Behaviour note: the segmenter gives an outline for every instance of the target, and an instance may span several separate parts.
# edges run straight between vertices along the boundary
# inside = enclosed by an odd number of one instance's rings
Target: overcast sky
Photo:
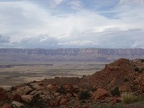
[[[90,47],[95,48],[144,48],[144,0],[0,0],[0,48],[86,48]]]

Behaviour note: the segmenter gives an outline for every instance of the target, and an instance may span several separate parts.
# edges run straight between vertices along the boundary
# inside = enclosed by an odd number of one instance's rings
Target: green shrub
[[[140,59],[143,64],[144,60],[144,59]]]
[[[124,82],[128,82],[129,80],[126,78],[124,78]]]
[[[137,73],[139,70],[139,68],[137,67],[134,69]]]
[[[120,96],[120,92],[118,86],[117,86],[112,90],[110,91],[113,97],[114,96]]]
[[[121,103],[115,104],[107,103],[103,104],[105,103],[97,104],[99,103],[93,103],[95,104],[91,104],[89,108],[123,108],[123,104]]]
[[[135,70],[136,72],[141,73],[142,73],[143,69],[143,68],[136,67]]]
[[[85,90],[81,92],[80,95],[79,99],[82,100],[86,100],[90,98],[90,92],[86,90]]]
[[[31,107],[32,108],[47,108],[47,102],[38,95],[35,95],[32,99],[29,104]]]
[[[143,95],[139,95],[138,97],[137,95],[137,101],[140,102],[144,102],[144,96]]]
[[[128,104],[133,103],[138,101],[138,97],[136,96],[132,93],[126,93],[128,92],[124,93],[123,92],[121,99],[123,103]]]
[[[57,89],[57,93],[58,92],[62,94],[67,94],[67,92],[63,87],[62,85],[61,87]]]

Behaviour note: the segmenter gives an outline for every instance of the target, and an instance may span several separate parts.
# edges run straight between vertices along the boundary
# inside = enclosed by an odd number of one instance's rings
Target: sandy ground
[[[0,86],[5,87],[3,88],[11,87],[11,86],[20,84],[28,82],[35,80],[42,80],[46,78],[49,79],[49,78],[60,77],[82,77],[84,75],[90,75],[96,72],[97,71],[101,70],[104,66],[104,64],[94,63],[87,63],[89,64],[83,63],[73,63],[69,64],[59,63],[60,64],[56,64],[48,65],[50,64],[45,64],[23,65],[16,65],[9,68],[0,68]]]

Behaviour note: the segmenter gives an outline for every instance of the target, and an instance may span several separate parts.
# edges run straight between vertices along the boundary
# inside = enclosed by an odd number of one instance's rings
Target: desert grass
[[[128,104],[133,103],[138,101],[138,97],[135,95],[133,95],[135,94],[130,92],[126,92],[121,94],[121,99],[124,104]]]

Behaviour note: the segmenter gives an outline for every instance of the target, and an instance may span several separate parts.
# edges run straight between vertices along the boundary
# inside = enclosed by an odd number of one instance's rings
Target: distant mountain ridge
[[[18,61],[22,62],[24,61],[28,62],[45,61],[43,62],[52,61],[57,61],[55,62],[61,61],[65,61],[90,62],[110,62],[120,58],[134,59],[141,58],[141,59],[144,58],[144,49],[139,48],[131,49],[121,49],[99,48],[70,48],[62,49],[64,48],[56,49],[18,49],[8,48],[10,49],[1,48],[0,51],[0,61],[1,63],[7,61]]]

